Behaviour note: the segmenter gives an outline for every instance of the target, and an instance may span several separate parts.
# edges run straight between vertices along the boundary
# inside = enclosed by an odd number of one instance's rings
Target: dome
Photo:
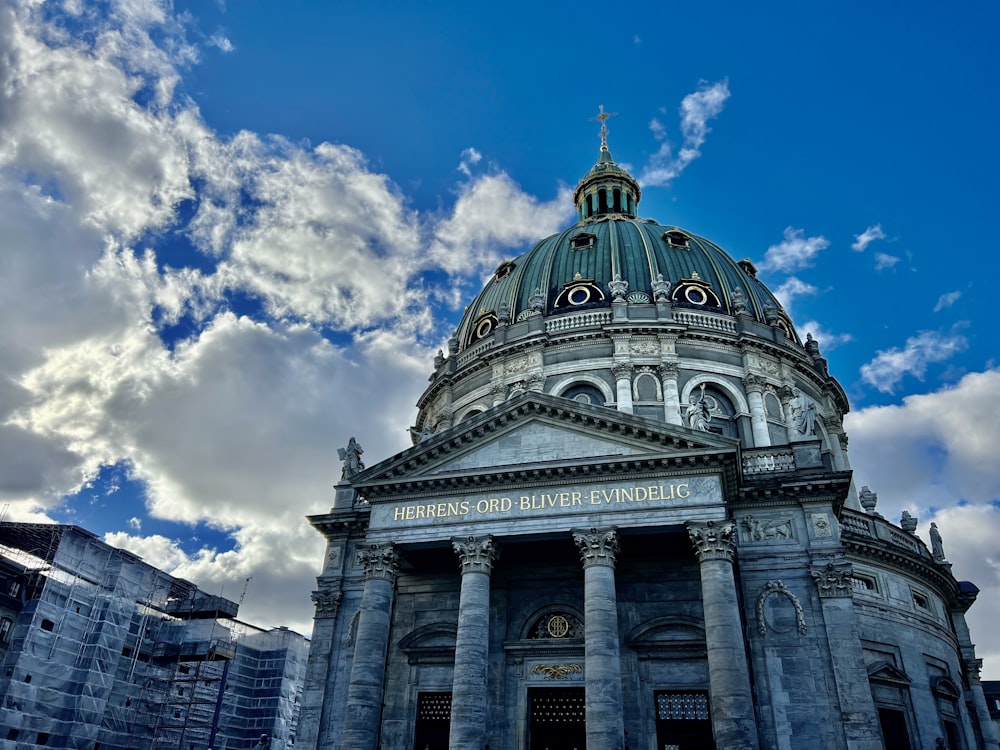
[[[633,305],[668,303],[671,307],[747,316],[754,320],[781,326],[790,340],[799,341],[790,320],[773,294],[756,277],[756,270],[750,260],[737,261],[712,242],[682,228],[637,217],[636,210],[640,195],[638,183],[613,160],[605,142],[597,162],[576,187],[575,198],[579,221],[562,232],[543,239],[524,255],[501,263],[478,296],[470,303],[456,332],[459,352],[490,336],[501,320],[516,323],[541,315],[550,317],[592,308],[610,308],[616,296]]]
[[[712,241],[679,227],[640,217],[637,212],[641,192],[638,182],[612,158],[603,126],[599,158],[574,190],[578,222],[563,231],[543,239],[519,257],[502,262],[466,310],[445,352],[438,352],[429,386],[419,400],[414,439],[418,441],[462,422],[526,391],[545,393],[696,430],[716,432],[751,449],[818,439],[828,465],[841,469],[848,465],[839,437],[842,417],[849,407],[842,388],[828,372],[817,343],[809,336],[801,342],[788,316],[749,260],[737,261]]]

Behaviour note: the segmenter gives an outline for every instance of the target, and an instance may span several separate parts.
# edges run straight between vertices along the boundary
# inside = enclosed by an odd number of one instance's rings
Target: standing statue
[[[792,411],[796,432],[800,435],[808,437],[814,435],[817,412],[816,404],[808,397],[800,393],[793,402],[792,407]]]
[[[690,428],[708,432],[710,422],[712,418],[711,410],[705,392],[705,385],[701,384],[701,397],[689,403],[685,415]]]
[[[346,448],[338,448],[338,454],[339,458],[343,463],[342,480],[346,480],[359,473],[365,468],[361,458],[364,449],[356,441],[354,437],[351,437]]]
[[[932,554],[935,561],[939,562],[943,562],[946,560],[943,548],[942,538],[936,523],[932,521],[929,532],[932,548]]]

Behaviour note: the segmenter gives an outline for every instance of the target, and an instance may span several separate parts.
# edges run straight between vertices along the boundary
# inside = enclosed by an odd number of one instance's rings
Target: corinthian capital
[[[573,538],[579,549],[584,568],[594,565],[604,565],[614,568],[616,557],[619,551],[619,542],[616,528],[602,529],[592,528],[588,530],[578,530],[573,532]]]
[[[628,379],[633,369],[632,363],[626,362],[620,362],[612,365],[611,367],[611,371],[613,375],[617,380]]]
[[[699,562],[711,560],[721,560],[732,561],[735,549],[737,528],[734,522],[730,521],[717,522],[709,521],[705,523],[687,522],[686,527]]]
[[[373,544],[359,548],[357,552],[357,560],[364,568],[366,578],[381,578],[393,580],[398,572],[399,559],[395,546],[391,543]]]
[[[820,598],[845,597],[851,597],[853,593],[851,579],[853,569],[851,563],[839,559],[839,561],[831,561],[824,564],[812,566],[809,571],[817,586]]]
[[[672,362],[665,362],[660,365],[660,372],[661,376],[664,380],[671,379],[675,380],[678,378],[679,366],[677,362],[670,361]]]
[[[316,616],[324,616],[331,617],[336,615],[342,598],[342,593],[331,589],[319,589],[311,593],[311,597],[315,604],[316,610]]]
[[[762,393],[766,385],[765,379],[761,376],[754,373],[750,373],[744,377],[744,385],[747,392],[753,392]]]
[[[486,536],[478,537],[470,536],[464,539],[453,539],[453,548],[459,556],[462,573],[474,572],[491,573],[492,565],[499,553],[498,546],[494,544],[492,536]]]

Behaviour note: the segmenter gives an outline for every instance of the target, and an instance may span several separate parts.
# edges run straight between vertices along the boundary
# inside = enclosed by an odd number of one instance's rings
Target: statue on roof
[[[364,450],[352,435],[346,448],[338,448],[338,457],[343,462],[342,479],[347,480],[359,473],[365,468],[361,456]]]

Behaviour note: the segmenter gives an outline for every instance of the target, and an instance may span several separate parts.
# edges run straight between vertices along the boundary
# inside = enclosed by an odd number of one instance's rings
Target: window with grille
[[[449,692],[423,692],[419,694],[418,705],[418,720],[423,721],[449,721],[450,719],[452,694]]]
[[[658,718],[662,720],[709,720],[708,695],[703,692],[671,692],[659,692],[656,697]]]

